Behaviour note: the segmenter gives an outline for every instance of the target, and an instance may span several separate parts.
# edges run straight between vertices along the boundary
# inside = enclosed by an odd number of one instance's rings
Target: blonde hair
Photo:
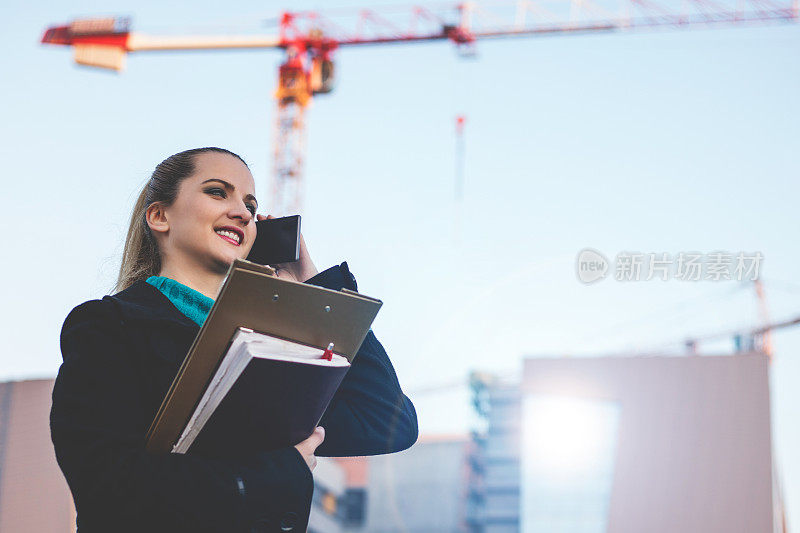
[[[211,152],[225,153],[237,158],[247,166],[246,162],[238,155],[226,149],[215,147],[205,147],[187,150],[173,155],[158,164],[149,179],[140,192],[133,208],[123,252],[122,260],[114,292],[125,290],[136,282],[158,274],[161,269],[161,255],[156,241],[146,220],[146,209],[154,202],[159,202],[166,208],[176,200],[180,183],[195,172],[195,156],[200,153]]]

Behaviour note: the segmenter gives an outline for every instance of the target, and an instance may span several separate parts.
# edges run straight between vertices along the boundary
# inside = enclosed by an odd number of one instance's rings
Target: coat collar
[[[198,325],[182,313],[160,290],[143,280],[138,280],[127,288],[113,295],[103,297],[112,300],[116,303],[121,315],[125,321],[170,321],[195,330],[199,329]]]

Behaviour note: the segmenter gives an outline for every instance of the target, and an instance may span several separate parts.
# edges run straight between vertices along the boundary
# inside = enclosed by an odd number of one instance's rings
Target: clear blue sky
[[[363,292],[386,302],[374,326],[418,410],[424,432],[465,431],[471,420],[465,387],[414,397],[413,390],[464,378],[472,368],[517,373],[524,355],[594,355],[652,347],[693,335],[755,324],[758,315],[753,289],[730,282],[603,282],[587,287],[576,280],[573,260],[580,249],[591,246],[612,257],[619,252],[761,251],[770,312],[777,319],[800,314],[797,246],[799,153],[800,25],[574,36],[479,43],[476,60],[461,60],[448,43],[340,50],[336,56],[338,81],[334,94],[318,98],[310,108],[304,234],[319,269],[347,259]],[[83,15],[132,14],[135,29],[170,28],[275,15],[283,5],[252,2],[199,7],[195,2],[106,2],[100,14],[89,1],[10,5],[0,23],[3,63],[0,143],[4,174],[7,242],[2,269],[7,295],[1,325],[4,344],[0,380],[54,376],[60,363],[58,336],[64,317],[77,303],[106,294],[114,283],[133,199],[155,165],[168,155],[190,147],[217,145],[237,151],[250,163],[263,206],[267,188],[278,52],[259,51],[132,54],[122,75],[75,67],[69,50],[37,44],[44,28]],[[775,335],[776,361],[772,368],[775,447],[793,523],[800,519],[799,407],[800,327]],[[466,114],[466,191],[462,203],[454,202],[454,115]],[[730,350],[728,342],[700,347],[709,353]],[[295,9],[314,5],[295,1]]]

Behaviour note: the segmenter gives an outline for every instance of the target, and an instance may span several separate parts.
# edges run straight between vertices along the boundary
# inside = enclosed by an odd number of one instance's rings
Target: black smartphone
[[[294,215],[285,217],[261,220],[256,222],[257,235],[249,254],[246,259],[259,264],[271,265],[299,260],[300,246],[300,215]]]

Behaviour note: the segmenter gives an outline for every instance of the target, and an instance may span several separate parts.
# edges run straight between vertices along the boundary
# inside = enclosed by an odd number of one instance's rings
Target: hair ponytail
[[[125,244],[118,278],[115,287],[115,292],[123,291],[136,282],[158,274],[161,269],[161,257],[157,243],[146,220],[146,209],[154,202],[160,202],[166,208],[176,200],[180,183],[195,172],[195,156],[200,153],[211,152],[225,153],[237,158],[247,166],[246,162],[238,155],[223,148],[206,147],[188,150],[172,155],[157,165],[149,180],[145,184],[134,205]]]
[[[155,275],[160,271],[160,258],[157,248],[149,231],[149,227],[144,220],[147,206],[146,196],[149,180],[140,193],[134,206],[125,243],[120,271],[115,288],[115,292],[126,289],[136,281]]]

